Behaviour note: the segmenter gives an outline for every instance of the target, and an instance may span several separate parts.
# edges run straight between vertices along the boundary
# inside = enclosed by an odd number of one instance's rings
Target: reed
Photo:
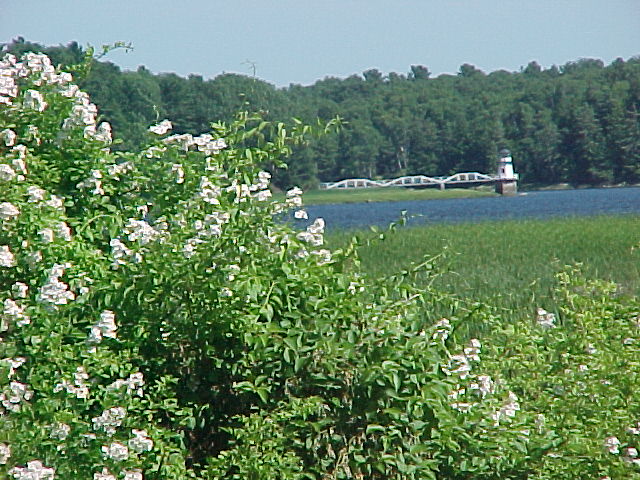
[[[395,201],[425,200],[484,197],[497,195],[491,190],[479,188],[473,189],[454,188],[442,190],[431,188],[386,187],[388,188],[375,188],[340,190],[309,190],[304,193],[304,204],[309,205],[340,203],[351,203]],[[277,199],[285,198],[283,193],[273,195]]]
[[[622,294],[637,294],[640,290],[640,262],[635,246],[640,244],[640,222],[637,216],[603,216],[599,217],[490,222],[472,224],[436,225],[402,228],[385,234],[384,241],[361,247],[360,252],[364,270],[371,276],[378,277],[420,261],[426,256],[443,255],[438,262],[441,273],[434,281],[434,285],[445,291],[467,299],[489,303],[497,307],[529,313],[536,306],[551,307],[554,303],[552,294],[555,283],[555,274],[566,265],[581,264],[586,276],[617,282]],[[342,246],[354,235],[361,239],[372,237],[373,233],[366,231],[342,231],[327,236],[330,246]]]

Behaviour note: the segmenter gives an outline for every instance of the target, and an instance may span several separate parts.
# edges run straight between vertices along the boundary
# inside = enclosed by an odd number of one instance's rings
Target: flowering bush
[[[8,55],[0,63],[0,338],[0,475],[17,479],[111,479],[318,478],[524,478],[538,470],[542,478],[569,478],[562,455],[589,455],[595,466],[578,470],[592,475],[625,473],[640,463],[632,438],[640,428],[637,417],[629,418],[630,382],[623,374],[615,379],[617,400],[607,400],[610,389],[601,382],[586,388],[586,377],[604,371],[611,359],[577,365],[570,381],[558,379],[556,365],[569,363],[558,353],[571,333],[544,309],[530,326],[508,327],[490,312],[477,309],[463,317],[458,303],[435,292],[415,291],[410,278],[432,269],[431,261],[374,284],[359,274],[356,244],[335,252],[324,248],[324,221],[316,218],[301,232],[284,222],[289,209],[295,219],[307,219],[299,188],[291,189],[282,203],[271,198],[269,169],[283,167],[282,160],[311,130],[295,121],[291,128],[242,113],[231,125],[215,124],[210,135],[172,135],[168,119],[149,128],[148,144],[139,152],[110,152],[111,127],[97,121],[97,109],[73,82],[73,76],[53,67],[45,55],[27,54],[20,60]],[[603,329],[581,336],[589,356],[608,351]],[[592,318],[578,307],[576,295],[562,318],[586,329]],[[597,418],[597,442],[570,437],[584,419]],[[464,333],[467,319],[494,327],[495,338],[475,338]],[[591,414],[576,416],[574,406],[559,403],[556,390],[590,404]],[[606,422],[596,415],[597,401],[616,406]],[[433,317],[432,313],[446,307],[454,314],[448,319]],[[617,319],[620,311],[597,310]]]

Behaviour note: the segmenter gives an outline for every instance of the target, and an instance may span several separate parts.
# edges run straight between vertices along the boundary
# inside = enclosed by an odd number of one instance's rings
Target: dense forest
[[[457,74],[433,77],[425,66],[412,65],[407,74],[391,73],[385,76],[375,68],[343,79],[328,77],[309,86],[294,85],[281,89],[254,77],[236,74],[222,74],[210,80],[194,74],[184,78],[172,73],[154,74],[142,66],[136,71],[124,71],[109,61],[95,60],[90,72],[80,85],[98,106],[103,118],[113,125],[115,137],[121,139],[120,148],[133,148],[144,136],[149,124],[167,118],[173,122],[176,133],[199,134],[209,130],[212,121],[231,119],[240,109],[264,112],[267,119],[289,122],[294,118],[313,123],[339,116],[345,121],[342,129],[298,148],[289,161],[289,170],[275,174],[274,184],[283,189],[296,184],[309,189],[321,182],[353,177],[389,177],[411,174],[443,175],[463,171],[493,172],[497,151],[509,147],[522,181],[530,185],[565,183],[576,185],[631,184],[640,182],[640,55],[627,60],[618,59],[607,65],[595,59],[581,59],[545,69],[532,61],[519,72],[497,71],[487,74],[469,64],[462,65]],[[17,55],[29,50],[46,52],[57,64],[72,64],[81,61],[85,52],[75,41],[65,46],[46,47],[18,38],[2,49]]]

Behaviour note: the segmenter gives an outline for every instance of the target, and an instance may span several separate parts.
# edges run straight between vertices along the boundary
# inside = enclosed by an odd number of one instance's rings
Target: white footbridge
[[[434,177],[423,175],[404,176],[392,179],[386,179],[374,180],[362,178],[347,179],[335,182],[325,182],[320,184],[318,188],[327,190],[336,189],[354,189],[365,188],[396,187],[437,186],[441,189],[445,189],[447,185],[452,185],[494,183],[505,178],[498,175],[489,175],[476,172],[467,172],[465,173],[458,173],[448,176],[436,176]]]

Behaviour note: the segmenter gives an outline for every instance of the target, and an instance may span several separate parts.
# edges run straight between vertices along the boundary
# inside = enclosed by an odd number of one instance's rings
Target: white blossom
[[[322,249],[318,250],[315,250],[311,251],[311,254],[316,256],[320,258],[318,258],[318,263],[319,265],[323,265],[331,262],[332,256],[331,251],[327,249]]]
[[[75,294],[68,290],[68,285],[58,279],[64,274],[64,270],[69,264],[62,265],[56,264],[51,269],[46,283],[39,289],[38,296],[38,301],[53,307],[57,305],[63,305],[75,299]]]
[[[1,392],[0,393],[0,404],[6,411],[13,412],[19,412],[23,403],[28,402],[33,396],[33,391],[29,389],[27,385],[23,383],[15,381],[10,381],[8,388]]]
[[[556,326],[555,323],[556,317],[555,319],[555,314],[548,312],[542,308],[537,308],[537,316],[536,320],[539,325],[544,328],[553,328]]]
[[[106,467],[102,469],[102,472],[98,472],[94,473],[93,480],[116,480],[116,477],[109,472],[109,471]]]
[[[163,121],[156,125],[150,127],[149,130],[151,132],[158,135],[162,135],[165,134],[172,129],[172,123],[168,120],[163,120]]]
[[[122,444],[118,442],[114,442],[106,446],[102,446],[101,449],[105,457],[112,459],[116,461],[123,461],[129,459],[129,451],[127,446]]]
[[[14,322],[19,327],[30,324],[30,317],[24,314],[25,309],[19,305],[13,300],[8,298],[4,300],[3,305],[2,319],[8,321]]]
[[[0,220],[11,220],[16,217],[20,214],[20,210],[14,205],[8,202],[2,202],[0,205]]]
[[[15,480],[53,480],[55,477],[55,469],[46,467],[38,460],[34,460],[27,463],[27,467],[15,467],[8,471],[11,476],[12,475]]]
[[[480,361],[479,355],[481,351],[481,342],[477,339],[471,339],[468,345],[464,350],[464,354],[471,360],[478,362]]]
[[[32,203],[36,203],[44,200],[45,195],[46,191],[41,188],[32,185],[27,188],[27,193],[29,196],[28,202]]]
[[[122,423],[126,415],[126,411],[121,407],[113,407],[104,411],[100,416],[92,418],[92,421],[94,430],[103,430],[109,437],[116,433],[116,428],[122,425]]]
[[[145,384],[143,374],[138,372],[132,374],[126,379],[119,379],[109,385],[108,389],[113,391],[117,391],[126,386],[126,394],[134,394],[140,397],[143,397],[144,393],[142,388]]]
[[[447,365],[443,369],[447,375],[457,375],[462,379],[466,378],[471,370],[471,366],[469,360],[467,356],[463,354],[459,354],[451,356]]]
[[[451,325],[448,319],[444,318],[438,321],[435,325],[436,329],[432,336],[433,340],[439,340],[446,341],[451,331]]]
[[[0,465],[5,465],[8,461],[11,456],[11,450],[10,446],[3,443],[0,443]]]
[[[74,375],[74,380],[72,384],[66,380],[63,380],[54,387],[54,393],[56,393],[63,390],[79,399],[87,399],[89,395],[89,390],[86,381],[90,378],[83,366],[78,366]]]
[[[15,171],[10,165],[6,164],[0,164],[0,181],[9,181],[13,180],[16,176],[16,172]]]
[[[299,219],[308,219],[308,215],[306,211],[301,209],[302,210],[296,210],[294,213],[294,218]]]
[[[0,266],[5,267],[13,267],[15,264],[15,258],[8,246],[4,245],[0,245]]]
[[[17,357],[15,358],[5,358],[0,360],[0,362],[4,362],[4,363],[8,364],[9,368],[8,378],[11,378],[15,373],[16,369],[20,367],[26,363],[26,357]]]
[[[50,199],[46,202],[44,203],[49,207],[61,210],[63,209],[63,198],[59,196],[53,195],[51,195]]]
[[[124,476],[123,480],[143,480],[143,475],[140,471],[136,470],[132,471],[124,471]]]
[[[38,234],[41,236],[44,243],[52,243],[54,240],[54,233],[52,229],[50,228],[45,228],[38,231]]]
[[[221,204],[218,199],[221,192],[221,187],[214,185],[206,176],[202,176],[200,181],[199,188],[200,189],[199,196],[207,203],[217,205]]]
[[[110,240],[110,246],[112,250],[112,254],[113,258],[112,266],[116,268],[121,265],[125,265],[126,263],[125,259],[130,257],[133,255],[133,251],[126,246],[121,240],[117,238]]]
[[[5,129],[1,131],[0,132],[0,139],[4,142],[6,146],[13,146],[17,137],[16,133],[13,130],[9,129]]]
[[[520,410],[520,406],[518,402],[518,397],[512,392],[508,392],[508,398],[500,409],[493,413],[492,417],[495,423],[495,427],[499,425],[500,421],[503,417],[509,418],[513,418],[516,414],[516,412]]]
[[[30,89],[26,91],[24,98],[24,107],[35,110],[39,112],[43,112],[47,106],[47,102],[45,102],[43,96],[39,91]]]
[[[616,437],[614,436],[610,436],[605,439],[604,443],[604,447],[607,452],[613,454],[618,454],[619,452],[619,448],[621,444],[620,440]]]
[[[17,282],[12,285],[12,292],[15,298],[26,298],[28,293],[28,287],[25,283],[19,282]]]
[[[103,337],[112,338],[117,338],[117,327],[115,323],[115,315],[112,311],[106,310],[100,314],[100,321],[91,327],[89,339],[89,343],[100,343]]]
[[[180,164],[173,164],[171,170],[171,172],[176,174],[176,184],[180,184],[184,183],[184,179],[185,173],[182,165]]]
[[[56,223],[55,228],[56,228],[56,232],[63,240],[67,241],[71,241],[72,237],[70,228],[66,222],[62,221]]]
[[[70,426],[64,423],[57,423],[52,425],[49,437],[54,439],[61,440],[65,440],[69,434],[71,429]]]
[[[161,236],[161,232],[155,229],[144,220],[138,220],[130,218],[124,228],[126,234],[129,241],[138,241],[141,245],[145,245],[151,242]]]
[[[132,429],[133,438],[130,439],[128,443],[129,447],[134,451],[138,453],[142,453],[146,451],[150,451],[153,447],[154,443],[148,436],[146,430],[140,430]]]

